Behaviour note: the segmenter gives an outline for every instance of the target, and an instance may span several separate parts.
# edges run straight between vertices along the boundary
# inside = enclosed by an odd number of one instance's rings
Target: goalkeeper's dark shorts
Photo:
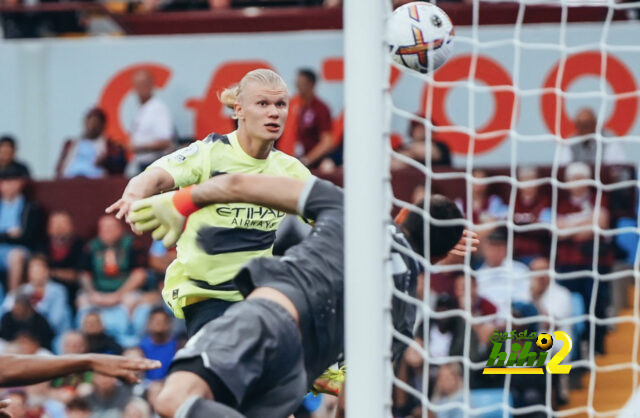
[[[282,306],[270,300],[254,298],[234,304],[219,318],[209,322],[200,329],[176,355],[169,372],[186,371],[195,373],[208,383],[216,401],[231,406],[248,417],[287,417],[295,411],[302,401],[307,391],[307,380],[300,334],[294,319]]]

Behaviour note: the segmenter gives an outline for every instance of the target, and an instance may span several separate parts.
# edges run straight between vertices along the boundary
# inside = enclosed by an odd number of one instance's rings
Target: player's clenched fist
[[[131,205],[131,209],[128,216],[130,221],[138,231],[153,231],[152,236],[154,240],[162,240],[163,245],[168,248],[175,245],[183,231],[186,220],[189,215],[200,208],[194,204],[191,195],[192,185],[174,192],[170,192],[157,195],[136,201]]]

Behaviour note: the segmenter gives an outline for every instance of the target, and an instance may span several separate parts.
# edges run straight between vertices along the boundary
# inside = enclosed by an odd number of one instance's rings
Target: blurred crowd
[[[31,38],[57,36],[81,36],[87,34],[101,35],[122,33],[122,29],[110,17],[120,14],[131,14],[166,13],[190,11],[215,12],[224,12],[228,10],[244,10],[249,13],[254,13],[258,10],[277,9],[296,7],[312,7],[332,9],[342,8],[343,0],[0,0],[0,31],[4,38]],[[437,4],[450,3],[473,5],[473,0],[438,0]],[[628,19],[638,19],[638,9],[629,8],[626,13]],[[505,4],[509,7],[509,2],[498,0],[482,0],[483,4]],[[393,7],[397,7],[413,0],[392,0]],[[585,0],[598,6],[607,5],[600,0]],[[616,3],[631,2],[636,0],[617,0]],[[62,7],[54,7],[57,3]],[[576,1],[576,6],[581,2]],[[574,2],[569,0],[570,5]]]
[[[5,353],[38,354],[43,355],[93,353],[123,354],[127,356],[155,358],[163,362],[163,368],[146,373],[141,384],[132,387],[125,385],[113,378],[92,373],[69,376],[50,383],[9,390],[4,394],[12,400],[11,409],[14,417],[51,417],[102,416],[151,417],[149,402],[158,391],[173,355],[184,342],[183,329],[161,303],[158,287],[162,282],[162,272],[175,254],[155,245],[149,250],[140,247],[121,222],[110,216],[105,216],[97,220],[97,236],[85,243],[75,234],[73,218],[65,211],[55,211],[45,216],[38,208],[38,203],[28,200],[21,192],[27,180],[14,174],[5,174],[0,181],[0,219],[4,222],[0,255],[4,278],[0,325],[0,350]]]
[[[117,33],[117,27],[112,24],[101,22],[92,22],[95,17],[107,16],[111,13],[130,13],[143,14],[155,12],[206,11],[221,11],[233,9],[299,7],[315,6],[319,7],[334,8],[342,6],[342,0],[108,0],[104,1],[86,0],[0,0],[0,28],[4,38],[32,38],[52,36],[76,36],[88,33]],[[56,3],[66,5],[63,9],[53,10],[45,7]],[[22,6],[34,7],[23,11]],[[45,6],[38,11],[40,5]],[[3,5],[6,9],[2,10]]]
[[[133,236],[126,225],[111,215],[104,215],[94,220],[96,236],[83,240],[76,228],[77,219],[65,210],[44,210],[44,205],[29,194],[30,171],[27,165],[17,160],[16,153],[19,143],[13,136],[3,135],[0,140],[0,351],[8,353],[39,354],[105,353],[147,357],[160,360],[164,368],[147,372],[141,384],[131,387],[109,377],[91,373],[72,376],[48,384],[12,389],[0,394],[12,400],[13,417],[120,417],[149,417],[153,415],[150,406],[165,377],[173,355],[186,341],[183,321],[175,319],[165,307],[160,295],[166,268],[175,258],[175,249],[166,250],[160,242],[149,242],[148,238]],[[176,138],[172,116],[167,105],[154,94],[152,74],[139,70],[132,79],[139,104],[129,130],[129,143],[124,145],[105,136],[106,114],[97,107],[89,109],[83,119],[83,129],[77,137],[66,140],[61,148],[56,169],[56,179],[82,178],[97,184],[107,177],[138,173],[156,159],[188,141]],[[296,80],[296,112],[291,118],[296,140],[287,144],[308,167],[335,170],[341,163],[341,154],[331,135],[332,121],[329,107],[315,95],[316,74],[308,69],[301,69]],[[288,232],[277,243],[275,252],[282,252],[305,232],[296,221],[283,229]],[[311,397],[298,416],[308,416],[308,409],[319,408],[318,400]]]
[[[606,353],[606,339],[611,327],[594,321],[613,317],[626,300],[619,300],[631,284],[638,240],[637,234],[607,234],[611,229],[636,226],[637,196],[635,187],[619,187],[598,193],[594,180],[613,185],[635,177],[635,167],[626,159],[623,147],[614,141],[603,146],[600,173],[594,173],[596,158],[596,115],[587,107],[577,113],[575,137],[582,140],[569,145],[564,144],[559,151],[561,167],[557,174],[558,186],[554,192],[551,183],[554,174],[549,167],[518,167],[516,176],[519,183],[513,186],[497,176],[510,173],[499,169],[475,169],[467,181],[470,194],[435,185],[453,195],[481,238],[480,250],[470,258],[470,270],[430,274],[428,283],[421,275],[417,294],[435,313],[421,320],[415,340],[420,349],[409,347],[395,370],[396,376],[414,388],[425,393],[437,405],[454,402],[465,403],[463,388],[470,387],[470,405],[476,409],[490,404],[501,405],[506,398],[511,406],[522,407],[545,404],[547,391],[551,391],[553,408],[567,404],[569,390],[580,388],[586,368],[574,367],[569,375],[553,375],[548,389],[545,376],[511,375],[505,394],[505,376],[481,374],[494,346],[491,338],[495,331],[566,332],[574,342],[569,360],[591,360]],[[394,391],[394,408],[397,416],[423,417],[420,399],[397,387]],[[435,417],[462,417],[463,409],[455,407],[434,412]],[[414,199],[419,200],[425,195],[420,186],[414,193]],[[546,416],[546,412],[524,414],[528,417]],[[618,272],[620,280],[605,280]],[[464,358],[470,360],[466,374]],[[427,355],[430,359],[428,369],[424,366]],[[549,356],[559,351],[554,345]],[[581,315],[590,315],[586,322]]]
[[[493,178],[501,172],[491,168],[474,170],[461,188],[446,189],[448,197],[455,198],[481,238],[481,248],[470,260],[471,270],[420,276],[417,296],[442,316],[420,320],[414,346],[407,349],[396,366],[395,375],[439,404],[462,400],[462,390],[467,382],[472,389],[472,401],[481,405],[491,399],[501,402],[504,379],[480,374],[492,348],[490,337],[495,331],[516,330],[541,331],[564,330],[574,339],[573,359],[587,359],[591,340],[596,354],[604,354],[607,326],[599,324],[592,329],[585,320],[573,319],[588,312],[602,319],[614,314],[612,283],[594,278],[594,271],[605,275],[634,264],[636,237],[603,235],[600,231],[633,224],[637,196],[634,188],[597,193],[591,182],[595,178],[610,184],[636,177],[635,171],[626,159],[624,149],[614,142],[604,145],[601,173],[593,173],[598,152],[595,139],[596,115],[588,107],[579,111],[576,120],[578,142],[561,147],[562,167],[556,199],[551,189],[549,167],[519,167],[515,186]],[[10,353],[111,353],[146,357],[162,361],[164,368],[147,372],[141,384],[132,387],[100,374],[84,373],[32,387],[10,389],[3,395],[11,399],[14,417],[153,417],[150,405],[160,389],[172,356],[185,342],[184,324],[173,318],[160,299],[165,269],[175,257],[175,251],[132,235],[124,224],[108,214],[95,219],[96,235],[85,241],[77,234],[72,214],[59,210],[47,212],[24,190],[30,180],[29,167],[16,159],[17,140],[5,134],[0,142],[0,351]],[[105,137],[106,115],[96,106],[85,113],[82,132],[64,143],[58,159],[55,177],[97,179],[141,172],[153,161],[189,140],[177,138],[170,109],[154,92],[152,74],[141,70],[132,77],[138,103],[127,145]],[[304,67],[297,74],[288,125],[290,131],[275,146],[295,156],[318,175],[331,178],[339,174],[342,163],[342,138],[336,136],[329,106],[316,94],[316,73]],[[452,166],[450,147],[434,133],[427,144],[426,122],[409,122],[405,138],[392,144],[398,156],[392,160],[392,170],[407,170],[403,157],[441,169]],[[512,376],[509,397],[514,407],[545,403],[545,378]],[[395,416],[422,416],[420,399],[396,387],[394,394]],[[573,383],[567,377],[553,377],[553,404],[562,406]],[[279,235],[276,252],[280,253],[305,233],[295,225]],[[304,417],[319,406],[315,398],[309,398],[297,416]],[[459,409],[436,412],[437,417],[459,417]],[[459,356],[467,356],[473,364],[467,375]],[[420,186],[413,192],[416,201],[425,196]],[[526,320],[543,314],[548,320]],[[432,360],[424,370],[426,352]]]

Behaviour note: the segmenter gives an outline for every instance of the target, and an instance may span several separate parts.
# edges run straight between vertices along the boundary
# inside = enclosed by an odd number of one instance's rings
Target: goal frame
[[[345,0],[343,10],[344,15],[345,99],[345,163],[344,168],[345,204],[345,358],[347,367],[346,390],[346,412],[348,417],[383,418],[391,415],[391,396],[390,339],[391,333],[390,306],[391,292],[388,281],[387,264],[390,243],[386,233],[389,221],[390,199],[386,199],[386,191],[390,190],[388,145],[389,131],[388,114],[385,110],[389,92],[388,87],[389,71],[384,40],[385,17],[390,13],[390,5],[382,1]]]

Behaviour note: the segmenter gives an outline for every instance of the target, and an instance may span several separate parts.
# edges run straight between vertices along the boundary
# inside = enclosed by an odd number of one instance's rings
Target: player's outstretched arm
[[[241,202],[254,204],[268,207],[290,213],[296,213],[299,198],[307,181],[288,177],[261,175],[257,174],[231,174],[216,177],[194,187],[191,193],[194,204],[201,207],[211,204],[220,203]]]
[[[151,167],[141,173],[130,179],[125,189],[121,198],[104,210],[108,213],[115,213],[116,218],[120,219],[128,213],[133,202],[156,194],[165,191],[175,188],[174,180],[170,173],[159,167]]]
[[[33,384],[74,373],[92,370],[99,373],[119,378],[130,383],[139,382],[137,372],[159,368],[162,364],[157,360],[139,359],[133,359],[120,356],[97,354],[82,354],[80,355],[46,356],[26,355],[0,355],[0,386],[17,386]]]
[[[130,221],[134,223],[136,229],[142,231],[153,231],[152,236],[155,240],[162,240],[165,247],[170,247],[176,243],[181,234],[188,216],[202,207],[212,204],[221,203],[239,202],[250,203],[268,207],[290,213],[296,213],[298,201],[307,182],[293,178],[262,175],[242,174],[228,174],[214,177],[198,185],[184,188],[177,191],[154,196],[137,201],[131,205],[129,216]]]

